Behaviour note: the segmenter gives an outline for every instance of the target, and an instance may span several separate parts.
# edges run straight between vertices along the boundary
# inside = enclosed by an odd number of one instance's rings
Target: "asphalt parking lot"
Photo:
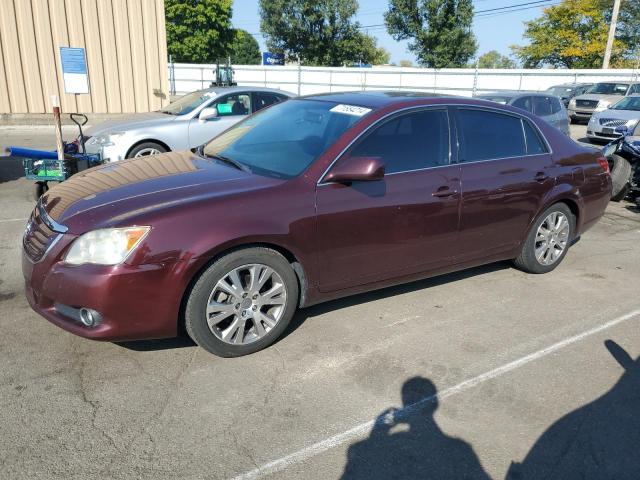
[[[144,479],[215,479],[560,478],[596,478],[578,474],[596,466],[628,465],[629,478],[637,478],[640,441],[640,211],[629,203],[611,203],[604,218],[571,249],[562,265],[549,275],[527,275],[501,263],[331,302],[299,312],[285,337],[267,350],[239,359],[216,358],[183,339],[118,344],[94,342],[71,336],[29,310],[23,292],[20,258],[21,232],[34,203],[28,197],[29,184],[11,167],[0,167],[0,479],[33,479],[139,478]],[[0,148],[15,143],[43,147],[53,144],[49,128],[24,129],[0,127]],[[583,126],[573,128],[574,139],[585,135]]]

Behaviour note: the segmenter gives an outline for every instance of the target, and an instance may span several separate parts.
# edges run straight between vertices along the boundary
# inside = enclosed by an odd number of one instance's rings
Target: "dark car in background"
[[[500,91],[479,94],[474,97],[476,98],[493,101],[502,104],[510,105],[524,110],[538,116],[560,130],[567,135],[569,135],[569,122],[566,110],[559,97],[542,92],[510,91]]]
[[[525,110],[480,100],[404,92],[330,93],[288,100],[265,109],[235,125],[200,149],[128,160],[89,169],[50,189],[38,202],[24,233],[22,265],[28,301],[34,310],[58,326],[83,337],[108,341],[173,337],[184,327],[193,340],[208,351],[223,356],[238,356],[261,350],[281,336],[297,309],[336,298],[496,261],[513,260],[517,267],[531,273],[548,273],[560,264],[574,240],[599,221],[610,198],[611,184],[607,161],[596,150],[580,146],[558,130]]]
[[[567,83],[550,87],[545,91],[552,95],[559,97],[565,106],[568,107],[570,100],[575,96],[584,94],[593,84],[591,83]]]

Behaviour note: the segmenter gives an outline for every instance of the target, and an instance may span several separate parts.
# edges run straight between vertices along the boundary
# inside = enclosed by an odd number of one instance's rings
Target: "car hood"
[[[611,102],[615,102],[619,100],[624,96],[620,95],[615,95],[595,94],[585,94],[574,97],[575,100],[593,100],[597,101],[602,100],[606,100]]]
[[[147,127],[161,123],[174,121],[177,117],[172,115],[165,114],[158,112],[149,112],[130,115],[116,119],[108,120],[87,128],[83,133],[87,136],[92,136],[101,135],[113,132],[126,131],[134,129]]]
[[[142,215],[198,201],[240,194],[282,184],[285,180],[251,174],[213,160],[203,158],[189,151],[185,151],[132,159],[103,165],[79,173],[49,190],[40,200],[50,218],[68,228],[69,233],[79,234],[95,228],[129,225]]]
[[[595,117],[599,119],[602,118],[621,120],[633,120],[640,119],[640,111],[626,110],[607,109],[597,113]]]

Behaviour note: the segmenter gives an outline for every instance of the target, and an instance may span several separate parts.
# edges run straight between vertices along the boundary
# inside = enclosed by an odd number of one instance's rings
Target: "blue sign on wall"
[[[267,52],[262,52],[262,65],[267,65],[272,66],[277,65],[284,66],[285,62],[284,54],[275,53]]]
[[[85,52],[85,48],[78,48],[60,47],[60,56],[65,89],[65,93],[82,94],[89,93],[88,72]]]

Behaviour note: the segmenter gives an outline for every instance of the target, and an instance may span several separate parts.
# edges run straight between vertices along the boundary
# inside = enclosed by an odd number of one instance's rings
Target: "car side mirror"
[[[218,111],[216,107],[207,107],[202,109],[198,117],[200,121],[206,121],[210,119],[218,117]]]
[[[381,157],[353,156],[355,157],[346,157],[339,160],[323,179],[326,182],[347,183],[355,181],[375,181],[384,179],[385,167]]]

